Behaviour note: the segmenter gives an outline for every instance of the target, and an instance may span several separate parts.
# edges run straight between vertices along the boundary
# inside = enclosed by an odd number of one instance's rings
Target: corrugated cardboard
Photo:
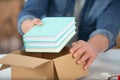
[[[76,64],[75,59],[73,59],[71,54],[69,54],[69,50],[68,48],[64,48],[61,52],[56,54],[54,53],[55,54],[43,53],[28,53],[23,50],[16,51],[9,54],[1,59],[0,58],[0,63],[3,64],[4,64],[1,68],[1,69],[5,69],[6,68],[10,66],[8,65],[11,65],[12,73],[12,80],[43,80],[74,80],[80,77],[82,77],[88,74],[88,70],[83,70],[83,67],[84,63],[83,63],[79,65]]]

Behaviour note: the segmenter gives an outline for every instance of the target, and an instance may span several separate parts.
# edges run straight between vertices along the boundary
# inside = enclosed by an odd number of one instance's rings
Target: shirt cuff
[[[24,34],[21,28],[23,22],[28,19],[34,19],[36,17],[31,15],[27,15],[22,17],[18,20],[18,31],[22,36]]]
[[[110,49],[116,45],[116,41],[115,43],[116,40],[112,33],[110,31],[103,29],[99,29],[91,33],[90,38],[97,34],[102,34],[103,35],[108,39],[109,43],[108,49],[106,51]]]

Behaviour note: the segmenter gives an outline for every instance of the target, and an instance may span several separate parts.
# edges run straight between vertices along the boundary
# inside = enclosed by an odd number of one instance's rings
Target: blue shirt
[[[97,34],[101,34],[107,37],[109,41],[109,48],[113,47],[115,44],[116,38],[119,31],[120,23],[120,9],[119,11],[120,4],[120,0],[86,0],[84,7],[81,13],[79,23],[80,21],[79,27],[78,25],[79,32],[78,30],[79,35],[78,38],[86,41],[93,36]],[[19,33],[23,35],[23,33],[21,29],[21,25],[26,19],[30,19],[39,18],[41,19],[47,16],[51,16],[55,17],[60,16],[70,16],[72,15],[75,3],[75,0],[28,0],[25,4],[23,9],[19,15],[18,20],[18,29]]]
[[[90,38],[97,34],[101,34],[108,38],[109,42],[109,47],[108,49],[113,47],[114,45],[115,47],[116,42],[116,38],[119,32],[120,26],[120,8],[119,10],[120,4],[120,0],[86,0],[81,16],[80,20],[78,21],[80,21],[79,30],[79,39],[85,40],[86,41]],[[91,6],[85,5],[89,3],[90,5],[90,1],[93,1],[93,5],[92,3],[90,10],[88,8],[88,10],[86,9]],[[90,37],[85,37],[88,36]]]

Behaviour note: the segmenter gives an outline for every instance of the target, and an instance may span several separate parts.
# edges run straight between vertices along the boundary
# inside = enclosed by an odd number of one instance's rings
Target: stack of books
[[[37,25],[35,26],[29,31],[25,34],[23,36],[23,40],[26,53],[27,52],[46,52],[59,53],[64,47],[71,39],[75,34],[76,33],[75,31],[76,27],[75,26],[75,22],[74,17],[47,17],[43,19],[42,20],[43,25],[39,26]]]

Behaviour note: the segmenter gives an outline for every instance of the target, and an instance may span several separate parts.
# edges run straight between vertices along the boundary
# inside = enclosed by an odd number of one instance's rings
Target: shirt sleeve
[[[50,0],[27,0],[23,8],[18,17],[18,31],[22,36],[23,34],[23,33],[21,29],[21,26],[23,22],[27,19],[40,18],[44,17],[47,13],[48,5],[48,1]]]
[[[115,46],[116,42],[116,39],[119,32],[120,26],[120,8],[119,10],[120,5],[120,1],[118,0],[113,0],[111,4],[107,7],[97,19],[96,31],[93,32],[90,36],[90,38],[95,35],[97,34],[101,34],[105,36],[109,41],[109,45],[108,49],[113,48],[111,47]]]

